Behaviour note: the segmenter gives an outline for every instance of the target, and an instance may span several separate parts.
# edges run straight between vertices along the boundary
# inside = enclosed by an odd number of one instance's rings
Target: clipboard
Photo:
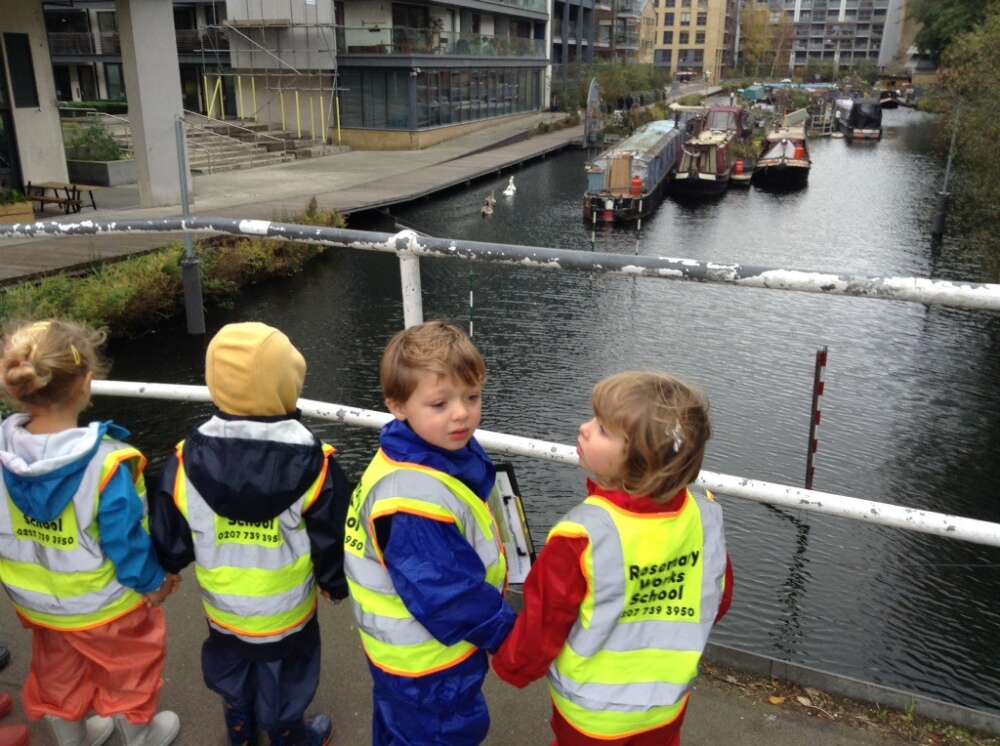
[[[526,579],[536,556],[525,516],[522,500],[512,464],[508,463],[496,464],[496,482],[487,502],[495,520],[502,541],[505,548],[508,568],[508,583],[512,585],[522,585]]]

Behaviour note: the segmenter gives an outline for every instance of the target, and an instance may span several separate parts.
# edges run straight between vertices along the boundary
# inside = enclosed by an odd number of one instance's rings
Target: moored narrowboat
[[[629,137],[610,148],[586,165],[588,184],[583,200],[583,217],[585,221],[610,223],[635,221],[655,210],[662,198],[667,177],[676,167],[686,133],[685,128],[670,120],[659,120],[644,125]]]
[[[858,98],[853,99],[839,99],[836,103],[836,118],[837,124],[847,140],[880,140],[882,133],[882,109],[877,101],[868,101]]]
[[[733,163],[729,150],[733,143],[749,136],[751,129],[747,112],[742,107],[721,106],[709,108],[704,128],[685,143],[678,168],[670,184],[670,190],[674,195],[691,197],[717,195],[725,191],[730,182]]]
[[[808,150],[805,129],[801,127],[780,127],[768,133],[762,146],[760,158],[758,158],[753,178],[754,184],[759,187],[776,191],[802,188],[807,184],[811,163]]]

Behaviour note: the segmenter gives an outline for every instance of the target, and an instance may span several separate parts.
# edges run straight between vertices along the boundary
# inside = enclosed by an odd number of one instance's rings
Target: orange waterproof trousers
[[[46,715],[77,722],[94,710],[100,716],[125,715],[129,722],[139,725],[149,723],[157,711],[166,651],[166,625],[163,610],[144,603],[137,609],[109,623],[93,629],[80,631],[58,631],[38,626],[22,618],[22,624],[33,631],[31,668],[22,693],[23,707],[28,717],[36,720]]]

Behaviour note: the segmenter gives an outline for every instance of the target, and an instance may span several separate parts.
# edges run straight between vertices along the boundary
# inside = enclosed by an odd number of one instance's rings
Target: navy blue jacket
[[[309,446],[262,440],[206,437],[196,428],[184,442],[185,473],[214,512],[226,518],[254,522],[268,520],[281,514],[303,495],[320,474],[324,459],[319,439]],[[352,488],[339,464],[331,456],[328,474],[318,499],[304,515],[317,585],[336,600],[348,596],[343,560],[344,525]],[[177,471],[177,459],[174,453],[167,463],[152,505],[151,533],[160,563],[167,572],[178,573],[196,559],[190,526],[174,504],[173,489]],[[252,644],[208,627],[219,643],[237,647],[244,656],[259,660],[275,660],[293,654],[304,646],[319,646],[318,625],[315,617],[299,632],[274,643]],[[274,422],[297,417],[239,418],[216,412],[220,419]]]

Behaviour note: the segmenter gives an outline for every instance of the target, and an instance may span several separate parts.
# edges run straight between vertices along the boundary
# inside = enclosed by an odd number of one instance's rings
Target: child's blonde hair
[[[668,501],[682,488],[695,481],[701,469],[707,442],[711,435],[707,400],[702,392],[669,375],[651,372],[623,372],[600,381],[593,390],[592,403],[595,414],[605,428],[625,438],[625,458],[621,473],[605,486],[662,501]]]
[[[62,403],[75,394],[79,382],[90,372],[96,377],[105,376],[110,366],[99,352],[106,339],[106,333],[73,321],[47,320],[45,321],[12,323],[5,328],[3,334],[3,353],[0,362],[6,393],[15,404],[45,406]]]
[[[480,353],[465,333],[454,325],[438,320],[433,320],[401,331],[392,338],[384,351],[380,365],[380,379],[384,397],[395,402],[405,403],[418,385],[418,375],[422,372],[430,372],[445,377],[454,377],[469,386],[482,386],[486,378],[486,367]]]

